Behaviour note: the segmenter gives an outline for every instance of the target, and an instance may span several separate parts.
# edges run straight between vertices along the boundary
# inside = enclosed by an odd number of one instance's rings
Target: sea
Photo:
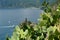
[[[44,11],[42,10],[38,9],[40,8],[35,8],[33,7],[31,8],[26,8],[14,9],[0,9],[0,40],[6,40],[6,38],[8,35],[11,36],[14,30],[15,26],[19,24],[25,20],[26,17],[29,21],[36,23],[38,22],[37,18],[38,20],[40,18],[40,14]]]

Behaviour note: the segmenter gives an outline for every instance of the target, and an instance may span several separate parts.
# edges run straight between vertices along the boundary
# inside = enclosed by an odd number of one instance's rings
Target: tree
[[[16,26],[15,30],[14,31],[12,36],[10,36],[12,37],[7,39],[12,40],[60,40],[60,5],[58,5],[56,10],[51,11],[53,10],[49,11],[48,10],[47,11],[48,7],[45,12],[43,12],[38,20],[39,22],[32,27],[29,27],[31,26],[25,23],[27,25],[23,26],[23,29],[22,27],[21,29],[22,26],[18,27],[20,26]],[[44,4],[46,3],[47,4],[45,1]],[[47,6],[49,5],[44,5]],[[26,22],[27,22],[27,21],[26,20]],[[25,28],[26,27],[28,28]]]

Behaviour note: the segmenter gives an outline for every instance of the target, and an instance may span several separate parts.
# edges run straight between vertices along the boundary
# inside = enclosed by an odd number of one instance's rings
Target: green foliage
[[[34,24],[34,26],[31,26],[32,23],[31,23],[28,25],[27,21],[24,23],[18,26],[17,25],[14,31],[12,36],[10,37],[12,38],[8,38],[6,39],[13,40],[60,40],[60,6],[59,4],[56,10],[53,10],[53,12],[48,12],[50,11],[42,13],[40,18],[37,20],[39,21],[38,24]]]

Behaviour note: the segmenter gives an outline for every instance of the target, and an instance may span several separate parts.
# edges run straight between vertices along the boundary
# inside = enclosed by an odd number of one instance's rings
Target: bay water
[[[23,22],[25,18],[26,18],[31,21],[37,23],[38,21],[36,20],[40,17],[40,13],[44,12],[38,8],[22,8],[20,9],[0,9],[0,40],[5,40],[5,39],[7,35],[11,36],[13,32],[15,25],[17,25],[22,22]]]

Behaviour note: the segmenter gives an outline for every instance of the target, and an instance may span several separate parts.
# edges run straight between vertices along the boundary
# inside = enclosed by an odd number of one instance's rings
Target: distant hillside
[[[0,0],[0,8],[21,8],[34,7],[40,7],[42,2],[42,0]]]
[[[0,0],[0,8],[22,8],[31,7],[35,7],[33,6],[38,7],[40,6],[40,0],[36,1],[38,0]]]

